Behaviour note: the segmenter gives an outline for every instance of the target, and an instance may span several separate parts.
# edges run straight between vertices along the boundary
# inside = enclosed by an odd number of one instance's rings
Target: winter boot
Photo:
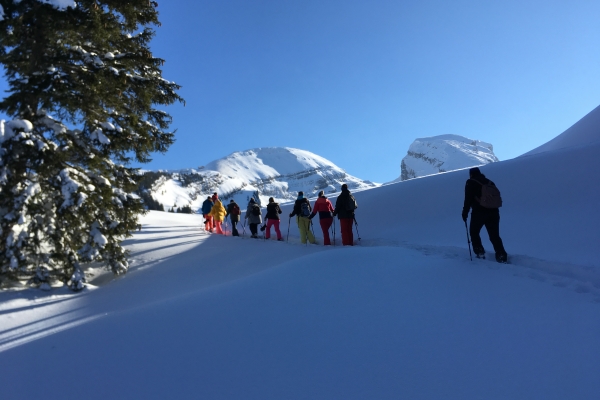
[[[496,253],[496,261],[500,263],[507,263],[507,254],[505,253]]]
[[[477,258],[485,259],[485,251],[483,247],[474,247],[473,250]]]

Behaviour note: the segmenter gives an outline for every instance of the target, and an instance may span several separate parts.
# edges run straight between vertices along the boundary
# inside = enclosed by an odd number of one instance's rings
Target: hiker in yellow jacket
[[[222,227],[221,229],[221,224],[225,219],[227,212],[225,208],[222,204],[220,200],[217,196],[213,196],[214,200],[214,205],[211,210],[209,215],[213,217],[214,222],[214,226],[217,234],[223,234]]]

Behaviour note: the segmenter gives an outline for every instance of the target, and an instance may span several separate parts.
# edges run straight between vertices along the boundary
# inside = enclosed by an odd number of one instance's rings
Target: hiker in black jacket
[[[353,237],[352,226],[355,216],[355,210],[357,207],[357,202],[348,189],[348,185],[344,184],[341,187],[341,193],[336,200],[335,209],[332,216],[338,216],[340,222],[342,239],[342,244],[345,245],[353,246],[354,242]]]
[[[480,201],[482,197],[482,187],[489,183],[495,187],[495,184],[485,177],[477,167],[469,169],[469,174],[470,178],[466,181],[464,204],[462,213],[462,217],[465,222],[467,221],[469,210],[472,209],[470,225],[469,230],[473,246],[473,250],[478,258],[485,258],[485,251],[480,236],[480,232],[483,226],[485,226],[492,244],[494,248],[497,261],[503,263],[507,262],[507,254],[505,250],[499,234],[499,228],[500,216],[498,207],[490,208],[482,206]]]
[[[241,211],[239,207],[236,202],[232,199],[226,208],[227,214],[226,216],[229,216],[232,224],[232,236],[239,236],[239,233],[237,229],[237,224],[240,220]]]
[[[280,219],[279,215],[282,211],[278,203],[275,202],[273,197],[269,197],[269,202],[267,206],[267,213],[265,217],[266,223],[261,229],[262,230],[266,229],[265,239],[269,239],[270,237],[271,226],[273,226],[277,236],[278,242],[283,240],[279,227],[280,223]]]

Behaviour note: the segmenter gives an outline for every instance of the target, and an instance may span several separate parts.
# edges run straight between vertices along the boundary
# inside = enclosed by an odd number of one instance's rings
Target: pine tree
[[[172,117],[154,107],[184,101],[175,93],[179,86],[162,78],[163,59],[154,57],[148,47],[158,25],[157,2],[145,0],[79,0],[67,8],[58,8],[56,0],[0,0],[0,58],[8,83],[8,96],[0,102],[0,110],[14,120],[0,123],[0,277],[18,279],[29,277],[38,282],[60,279],[76,290],[83,288],[85,280],[81,267],[81,262],[102,261],[117,275],[128,270],[127,254],[120,243],[137,228],[139,214],[144,212],[142,201],[132,193],[137,187],[138,174],[130,165],[132,161],[149,162],[151,152],[165,152],[174,140],[174,133],[167,131]]]

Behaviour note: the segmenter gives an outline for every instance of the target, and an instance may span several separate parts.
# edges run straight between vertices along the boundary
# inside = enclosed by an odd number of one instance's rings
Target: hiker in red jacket
[[[333,214],[334,208],[331,202],[324,196],[324,191],[320,191],[318,194],[318,199],[315,201],[313,209],[309,219],[312,219],[319,212],[320,225],[323,233],[324,241],[324,245],[331,245],[329,230],[333,222]]]

